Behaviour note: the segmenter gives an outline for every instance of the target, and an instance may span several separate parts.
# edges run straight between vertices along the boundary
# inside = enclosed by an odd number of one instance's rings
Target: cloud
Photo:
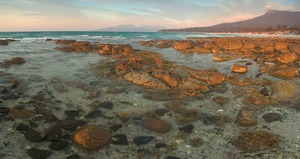
[[[255,17],[258,15],[247,14],[243,15],[245,14],[241,15],[234,15],[227,17],[219,19],[219,21],[221,21],[223,23],[234,22],[238,21],[247,20]]]
[[[287,0],[286,3],[282,3],[274,2],[273,0],[269,0],[266,2],[265,9],[266,10],[272,9],[281,10],[286,10],[295,11],[300,9],[300,3],[299,1],[294,3],[290,2],[292,1]]]

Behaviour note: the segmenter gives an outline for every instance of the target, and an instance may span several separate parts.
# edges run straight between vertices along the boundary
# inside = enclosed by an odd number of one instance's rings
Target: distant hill
[[[264,32],[285,31],[299,31],[300,29],[300,11],[294,11],[296,12],[288,11],[269,10],[263,15],[259,16],[252,19],[236,22],[230,23],[224,23],[208,27],[196,27],[192,28],[174,29],[169,29],[159,30],[161,31],[192,32]]]
[[[165,27],[156,25],[147,25],[137,26],[130,24],[127,24],[123,25],[119,25],[111,27],[103,28],[96,30],[99,31],[104,31],[121,32],[157,32],[158,30],[165,29]]]

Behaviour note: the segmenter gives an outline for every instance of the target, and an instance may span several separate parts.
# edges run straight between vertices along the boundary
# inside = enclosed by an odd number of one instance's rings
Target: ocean
[[[138,41],[143,41],[159,39],[172,40],[183,40],[190,37],[233,37],[237,36],[258,37],[265,37],[265,35],[259,35],[191,33],[139,32],[60,32],[0,32],[0,39],[16,39],[6,46],[0,46],[0,64],[15,57],[22,57],[25,61],[23,65],[0,66],[0,142],[0,158],[6,159],[33,158],[34,151],[36,156],[50,154],[48,158],[52,159],[59,158],[103,158],[107,159],[158,158],[180,159],[191,158],[195,159],[202,158],[226,159],[243,158],[277,158],[281,156],[293,158],[299,156],[299,117],[299,112],[294,109],[279,107],[266,107],[258,111],[256,115],[259,124],[248,129],[270,131],[285,137],[284,141],[280,143],[281,150],[267,150],[259,152],[243,152],[232,145],[232,140],[243,130],[249,128],[240,128],[235,121],[238,111],[245,106],[241,94],[243,90],[228,83],[223,84],[214,91],[208,92],[197,98],[188,98],[182,101],[173,98],[168,99],[166,94],[143,88],[128,82],[123,79],[103,77],[98,74],[97,66],[104,61],[115,62],[113,58],[92,53],[64,53],[54,48],[59,46],[54,40],[64,39],[69,40],[86,41],[103,44],[129,44],[135,49],[160,53],[164,60],[172,62],[177,65],[200,70],[213,68],[226,75],[231,75],[231,65],[237,63],[251,63],[247,74],[238,76],[242,78],[254,78],[259,71],[259,65],[251,59],[238,58],[218,63],[212,61],[214,54],[183,53],[172,48],[161,48],[141,46]],[[86,151],[74,144],[71,138],[75,131],[65,128],[62,123],[69,123],[70,128],[81,121],[91,124],[99,125],[112,133],[113,137],[108,145],[97,151]],[[141,126],[141,120],[146,117],[157,117],[170,124],[171,130],[166,133],[159,133],[148,130]],[[192,110],[191,114],[185,113],[187,118],[199,110],[199,119],[189,123],[178,123],[177,118],[182,112],[170,109],[181,106],[188,110]],[[261,117],[267,112],[276,112],[283,115],[284,120],[266,124]],[[120,120],[116,115],[121,112],[137,113],[128,121]],[[57,134],[48,131],[56,124],[60,125]],[[227,100],[224,105],[213,101],[214,97]],[[58,134],[59,138],[55,140],[47,138],[47,133],[51,135]],[[25,110],[25,117],[11,110]],[[71,112],[75,114],[74,120],[70,118],[66,112]],[[43,136],[41,141],[36,142],[36,134]],[[216,123],[221,116],[225,123],[220,124]],[[266,75],[262,77],[274,80],[279,80]],[[12,86],[12,81],[17,81],[17,86]],[[25,129],[27,125],[30,129],[30,133]],[[53,146],[56,142],[63,142],[60,144]],[[27,118],[32,113],[34,117]],[[141,144],[136,144],[138,138]],[[191,133],[187,129],[192,128]],[[32,134],[32,128],[36,133]],[[145,116],[140,114],[145,112]]]

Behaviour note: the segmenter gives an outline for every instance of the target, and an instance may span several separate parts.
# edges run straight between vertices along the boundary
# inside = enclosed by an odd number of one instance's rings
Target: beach
[[[160,33],[74,32],[30,32],[16,33],[0,33],[0,119],[1,127],[0,131],[1,147],[0,158],[10,159],[21,158],[66,158],[70,159],[81,158],[146,158],[159,158],[174,159],[197,158],[232,159],[241,158],[245,159],[260,158],[300,158],[300,123],[299,72],[300,40],[297,36],[289,37],[267,36],[263,35],[180,33]]]

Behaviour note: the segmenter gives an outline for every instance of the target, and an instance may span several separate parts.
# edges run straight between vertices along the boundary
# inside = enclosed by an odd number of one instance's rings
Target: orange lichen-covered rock
[[[165,84],[158,80],[154,78],[145,72],[140,73],[138,72],[130,72],[126,74],[125,73],[124,78],[129,81],[130,81],[135,84],[145,86],[143,87],[151,88],[155,88],[164,89],[168,88]]]
[[[173,48],[177,49],[178,50],[183,50],[184,51],[188,49],[192,49],[194,46],[194,42],[190,40],[185,40],[187,41],[177,41],[173,43]]]
[[[156,118],[147,118],[149,119],[145,119],[141,121],[141,125],[145,128],[149,130],[154,131],[160,133],[164,133],[168,132],[171,128],[169,124],[166,122],[160,119]]]
[[[285,78],[289,78],[294,77],[297,75],[298,69],[294,67],[290,67],[286,68],[277,70],[270,74],[277,77]]]
[[[212,86],[210,85],[215,85],[222,84],[225,79],[225,76],[222,74],[214,70],[190,70],[189,73],[191,76],[202,81],[205,81],[208,85]]]
[[[237,73],[246,73],[248,71],[248,67],[244,65],[241,65],[235,64],[231,66],[231,71]]]
[[[90,150],[96,150],[100,149],[106,145],[107,145],[110,140],[112,136],[110,132],[107,130],[103,128],[96,125],[87,125],[80,128],[74,133],[73,138],[74,143],[85,149]]]
[[[278,61],[282,63],[291,63],[297,60],[298,58],[298,57],[295,53],[292,53],[288,54],[280,54],[277,58]]]

